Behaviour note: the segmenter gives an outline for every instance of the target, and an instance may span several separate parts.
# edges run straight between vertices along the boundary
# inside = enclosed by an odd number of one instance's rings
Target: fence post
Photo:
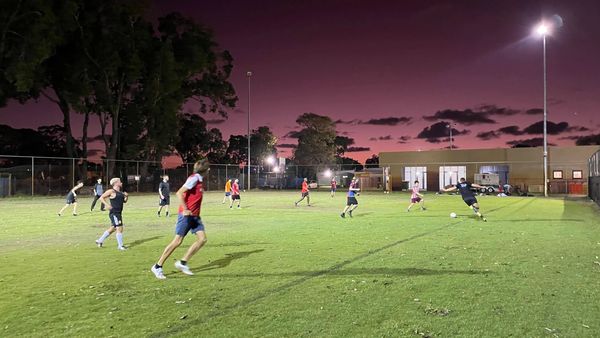
[[[136,179],[137,177],[136,184],[136,192],[139,193],[139,182],[141,178],[139,172],[139,161],[136,161]],[[164,176],[164,173],[163,174]]]
[[[32,198],[34,195],[34,158],[32,155],[31,160],[31,192]]]
[[[71,185],[72,187],[75,186],[75,160],[76,159],[72,158],[72,185]]]

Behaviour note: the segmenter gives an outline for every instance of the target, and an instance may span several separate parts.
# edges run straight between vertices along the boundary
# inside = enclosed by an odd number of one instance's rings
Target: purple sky
[[[337,130],[356,140],[356,147],[371,150],[347,154],[362,161],[378,151],[438,149],[449,145],[444,138],[445,129],[434,123],[455,119],[455,145],[462,148],[508,147],[507,142],[540,138],[538,125],[532,125],[543,117],[533,109],[542,107],[542,42],[531,35],[533,24],[558,12],[564,20],[564,26],[548,38],[549,121],[557,123],[551,127],[550,143],[572,146],[574,136],[598,133],[600,129],[599,101],[600,97],[600,1],[359,1],[339,0],[317,1],[153,1],[152,17],[179,10],[212,28],[221,47],[230,51],[235,59],[232,79],[240,99],[238,107],[225,123],[215,124],[227,136],[246,132],[247,85],[245,72],[252,70],[252,128],[265,124],[274,130],[282,144],[295,144],[296,140],[284,136],[294,130],[296,116],[306,112],[327,115],[339,121]],[[60,123],[61,117],[56,108],[44,100],[24,106],[12,104],[0,111],[0,122],[17,127],[35,127],[42,124]],[[285,156],[291,152],[288,148],[279,148]],[[99,132],[95,126],[91,136]],[[435,114],[448,109],[453,111]]]

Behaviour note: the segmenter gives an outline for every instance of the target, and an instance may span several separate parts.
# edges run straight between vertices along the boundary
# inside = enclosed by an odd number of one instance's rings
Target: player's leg
[[[345,218],[345,214],[346,214],[350,206],[351,205],[346,205],[341,214],[339,215],[343,218]]]
[[[126,250],[123,244],[123,232],[124,228],[122,224],[119,225],[121,226],[116,227],[116,237],[118,245],[118,249],[121,250]]]
[[[159,206],[157,212],[157,216],[160,217],[160,214],[163,208],[162,203],[162,199],[160,203],[159,201]]]
[[[97,247],[101,247],[103,246],[103,242],[115,231],[115,227],[112,225],[101,235],[102,236],[95,241],[95,243],[99,246]]]
[[[73,215],[76,216],[77,216],[77,208],[78,204],[79,203],[75,202],[73,204],[72,202],[73,208]]]
[[[169,217],[169,213],[170,201],[168,200],[166,205],[165,206],[165,216],[168,217]]]
[[[307,205],[310,206],[310,193],[307,193],[306,197],[307,199]]]
[[[96,193],[94,196],[94,198],[91,205],[90,211],[94,211],[92,210],[94,209],[98,199],[99,199],[99,197]]]
[[[296,206],[307,196],[303,193],[301,197],[302,198],[295,202],[295,204]]]
[[[227,199],[227,195],[225,195],[223,199],[222,204],[224,204],[225,203]]]
[[[193,272],[188,268],[187,262],[204,246],[207,241],[207,238],[204,229],[204,225],[199,217],[195,217],[190,219],[191,223],[191,232],[196,235],[196,240],[188,249],[185,255],[180,260],[175,263],[175,267],[181,271],[185,274],[189,275],[193,275]]]
[[[421,210],[426,210],[424,203],[424,199],[422,198],[420,202]]]
[[[168,258],[174,251],[176,249],[180,246],[182,242],[184,237],[179,235],[176,235],[172,241],[166,246],[162,254],[156,264],[157,265],[161,267]]]
[[[352,213],[353,213],[354,210],[358,207],[358,203],[357,201],[353,201],[354,204],[351,205],[348,211],[348,215],[351,217],[353,217]]]
[[[411,200],[411,203],[409,205],[407,209],[407,212],[410,212],[411,209],[415,203],[414,204]]]
[[[480,218],[485,221],[487,221],[487,220],[482,214],[480,211],[479,207],[478,202],[476,202],[472,204],[472,208],[476,215]]]
[[[69,205],[70,204],[64,204],[66,205],[62,208],[61,209],[58,213],[59,216],[62,216],[62,214],[64,211]]]

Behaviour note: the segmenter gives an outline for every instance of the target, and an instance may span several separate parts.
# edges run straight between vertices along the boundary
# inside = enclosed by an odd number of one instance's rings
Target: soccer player
[[[332,199],[335,195],[336,190],[337,188],[337,184],[336,179],[334,176],[331,181],[331,190],[330,192]]]
[[[196,241],[189,248],[181,260],[175,261],[175,267],[186,275],[193,275],[187,264],[192,257],[207,241],[204,226],[200,217],[201,206],[203,197],[203,176],[208,172],[210,165],[209,161],[205,159],[201,159],[194,164],[193,173],[186,181],[176,194],[179,200],[180,204],[176,228],[176,235],[169,245],[165,248],[157,263],[152,266],[151,270],[157,279],[165,279],[163,272],[163,265],[166,260],[182,242],[189,231],[196,235]]]
[[[310,206],[310,192],[308,186],[308,182],[307,178],[304,178],[303,180],[301,193],[302,195],[301,199],[295,202],[295,206],[297,207],[300,202],[306,198],[307,200],[307,206]]]
[[[234,200],[235,201],[237,201],[237,208],[240,209],[241,200],[239,186],[239,180],[237,179],[236,178],[234,182],[232,185],[231,189],[232,191],[231,192],[230,209],[232,208]]]
[[[410,210],[415,204],[420,203],[421,209],[422,210],[427,210],[424,206],[424,197],[420,192],[419,180],[415,180],[412,189],[411,202],[407,209],[407,212],[410,212]]]
[[[225,185],[225,195],[223,200],[222,203],[223,204],[227,201],[225,200],[229,200],[230,204],[230,208],[232,204],[231,189],[232,191],[232,180],[230,179],[228,179]]]
[[[484,187],[477,184],[472,184],[464,178],[460,178],[460,182],[456,185],[447,189],[443,189],[444,192],[449,192],[459,190],[464,202],[469,206],[477,216],[485,222],[487,219],[480,213],[479,208],[478,202],[471,188],[476,188],[480,189]]]
[[[356,197],[360,190],[360,188],[358,188],[358,178],[354,177],[351,182],[349,188],[347,195],[347,204],[346,206],[340,215],[344,219],[347,212],[352,219],[352,213],[358,206],[358,202],[356,198]]]
[[[73,205],[73,216],[77,216],[77,190],[79,190],[84,185],[82,181],[77,181],[77,184],[71,189],[66,198],[66,203],[64,207],[58,212],[58,216],[62,216],[63,211],[70,205]]]
[[[93,201],[91,205],[91,212],[94,209],[98,199],[103,193],[102,179],[98,177],[97,182],[94,186],[94,197]],[[101,203],[101,211],[103,211],[105,210],[105,206]]]
[[[118,250],[126,250],[123,244],[123,231],[122,212],[124,204],[128,199],[128,195],[126,192],[122,192],[122,183],[120,178],[112,178],[109,182],[112,188],[103,193],[99,198],[101,203],[106,206],[109,211],[109,217],[111,224],[109,228],[102,234],[100,238],[95,241],[98,247],[102,247],[105,239],[110,236],[113,232],[117,231],[116,238],[117,238]],[[106,198],[109,198],[109,202],[106,202]]]
[[[159,218],[163,207],[166,209],[165,216],[169,217],[170,194],[169,176],[168,175],[164,175],[162,180],[159,185],[158,191],[159,195],[159,206],[157,214]]]

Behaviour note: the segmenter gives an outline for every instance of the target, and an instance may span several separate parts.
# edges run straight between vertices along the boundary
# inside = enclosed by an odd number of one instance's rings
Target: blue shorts
[[[204,225],[201,220],[200,216],[184,216],[180,213],[178,216],[175,233],[180,236],[185,237],[190,230],[194,235],[199,231],[204,231]]]
[[[225,196],[230,196],[231,194],[231,192],[225,192]]]

